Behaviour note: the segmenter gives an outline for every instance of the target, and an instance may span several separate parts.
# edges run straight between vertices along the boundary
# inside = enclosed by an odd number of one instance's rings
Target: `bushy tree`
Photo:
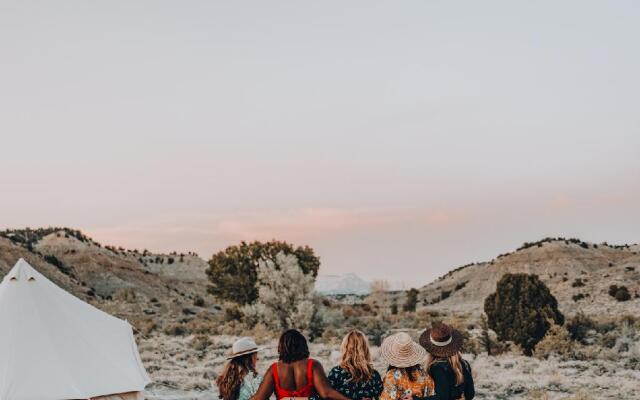
[[[537,275],[523,274],[505,274],[498,283],[496,291],[485,299],[484,309],[488,319],[489,327],[497,333],[500,340],[511,341],[521,346],[525,354],[530,356],[537,343],[543,338],[547,331],[553,323],[560,325],[564,324],[564,318],[558,309],[557,301],[546,286]]]
[[[417,301],[418,303],[418,296],[419,292],[416,288],[411,288],[408,292],[407,290],[405,305],[404,303],[403,310],[406,311],[412,312],[416,311]]]
[[[309,328],[315,309],[313,288],[315,281],[313,275],[304,273],[295,255],[281,253],[276,255],[275,260],[260,261],[257,271],[258,287],[258,297],[255,303],[242,307],[243,313],[250,324],[261,322],[275,329],[284,330],[291,328],[295,328],[303,330]]]
[[[211,282],[209,292],[218,298],[242,304],[251,304],[258,298],[258,277],[257,270],[260,262],[272,261],[277,269],[276,256],[280,253],[295,256],[302,272],[315,278],[321,261],[314,253],[313,249],[307,246],[296,247],[286,242],[276,240],[264,243],[256,241],[251,243],[242,242],[238,245],[231,246],[213,255],[209,262],[207,274]]]

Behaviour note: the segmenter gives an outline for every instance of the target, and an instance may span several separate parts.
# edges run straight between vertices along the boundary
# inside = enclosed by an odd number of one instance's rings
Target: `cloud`
[[[242,241],[280,239],[302,244],[312,244],[337,237],[377,232],[381,233],[420,229],[441,229],[462,223],[465,219],[462,213],[449,210],[427,210],[405,209],[385,210],[322,208],[299,208],[286,210],[266,210],[222,215],[218,214],[205,214],[170,216],[144,221],[137,221],[125,225],[92,227],[87,230],[96,240],[111,244],[140,248],[148,248],[154,251],[181,251],[194,250],[208,253],[225,246]]]

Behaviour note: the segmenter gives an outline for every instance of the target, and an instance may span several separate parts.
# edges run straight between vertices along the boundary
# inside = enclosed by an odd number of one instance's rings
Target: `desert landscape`
[[[386,367],[377,356],[377,346],[385,335],[403,329],[415,336],[435,321],[448,321],[465,334],[465,357],[473,366],[479,399],[637,399],[637,383],[640,377],[640,257],[638,245],[589,244],[576,239],[546,238],[490,260],[459,267],[426,286],[408,291],[387,291],[383,282],[374,282],[367,293],[349,295],[350,288],[342,281],[337,281],[338,289],[325,282],[324,290],[344,292],[321,294],[309,290],[313,317],[302,328],[311,339],[312,354],[328,369],[338,363],[340,338],[351,328],[361,329],[370,337],[376,369],[383,372]],[[101,245],[79,231],[65,228],[5,230],[0,235],[0,271],[4,275],[18,258],[23,258],[65,290],[103,310],[128,321],[134,326],[142,360],[153,381],[147,389],[148,399],[165,400],[207,399],[217,397],[213,382],[233,341],[243,335],[253,336],[265,349],[260,355],[259,370],[263,372],[276,357],[277,328],[258,316],[249,317],[249,308],[211,295],[207,261],[193,253],[153,254],[145,250],[133,250]],[[499,340],[495,332],[488,328],[482,312],[485,298],[495,290],[498,280],[507,273],[536,274],[555,297],[565,320],[564,326],[553,326],[536,346],[532,356],[525,356],[517,344]],[[362,282],[351,277],[358,292],[363,290]]]

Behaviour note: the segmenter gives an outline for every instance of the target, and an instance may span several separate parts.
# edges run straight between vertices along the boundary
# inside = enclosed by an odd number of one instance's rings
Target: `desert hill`
[[[147,251],[128,250],[101,245],[77,231],[66,228],[46,228],[5,231],[0,233],[0,274],[5,275],[18,259],[22,257],[57,284],[78,297],[106,311],[135,323],[146,317],[162,322],[177,320],[185,316],[207,311],[206,306],[214,304],[214,300],[207,295],[206,262],[194,254],[153,254]]]
[[[419,298],[423,307],[446,312],[459,312],[477,314],[482,312],[485,298],[495,290],[497,281],[506,273],[525,273],[538,274],[558,300],[562,311],[569,314],[581,311],[587,314],[633,314],[640,311],[640,273],[640,250],[637,245],[612,246],[605,243],[599,245],[583,242],[576,239],[548,238],[534,243],[527,243],[514,252],[502,255],[491,261],[471,264],[456,269],[435,281],[421,288]],[[624,286],[628,288],[632,298],[622,302],[609,295],[610,285]]]
[[[146,318],[161,326],[199,314],[212,314],[218,312],[217,300],[207,294],[206,262],[194,253],[155,254],[148,251],[128,250],[121,247],[103,246],[76,230],[65,228],[8,230],[0,232],[0,274],[4,275],[21,256],[57,284],[82,299],[120,317],[135,321]],[[421,288],[419,295],[419,307],[450,313],[478,314],[482,312],[484,299],[495,290],[497,282],[504,273],[534,273],[539,275],[559,301],[562,311],[570,313],[582,311],[588,314],[633,313],[640,311],[640,267],[640,245],[613,246],[606,244],[591,244],[576,239],[548,238],[538,242],[527,243],[514,252],[501,255],[491,261],[471,264],[453,270],[437,280]],[[632,298],[628,301],[619,302],[608,293],[610,285],[627,286]],[[399,292],[390,295],[401,305],[404,294]]]

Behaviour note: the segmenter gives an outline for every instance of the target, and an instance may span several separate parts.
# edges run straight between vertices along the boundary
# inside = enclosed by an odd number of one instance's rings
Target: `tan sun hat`
[[[227,358],[227,360],[242,356],[249,354],[255,353],[263,349],[258,347],[253,339],[249,337],[244,337],[239,339],[233,344],[232,348],[232,352]]]
[[[421,364],[426,356],[426,350],[414,341],[411,338],[406,332],[400,332],[386,338],[381,345],[380,352],[381,357],[391,366],[399,368],[406,368]]]
[[[462,349],[463,341],[463,337],[461,333],[448,325],[440,323],[425,331],[419,339],[420,343],[428,352],[437,357],[449,357],[455,355]]]

